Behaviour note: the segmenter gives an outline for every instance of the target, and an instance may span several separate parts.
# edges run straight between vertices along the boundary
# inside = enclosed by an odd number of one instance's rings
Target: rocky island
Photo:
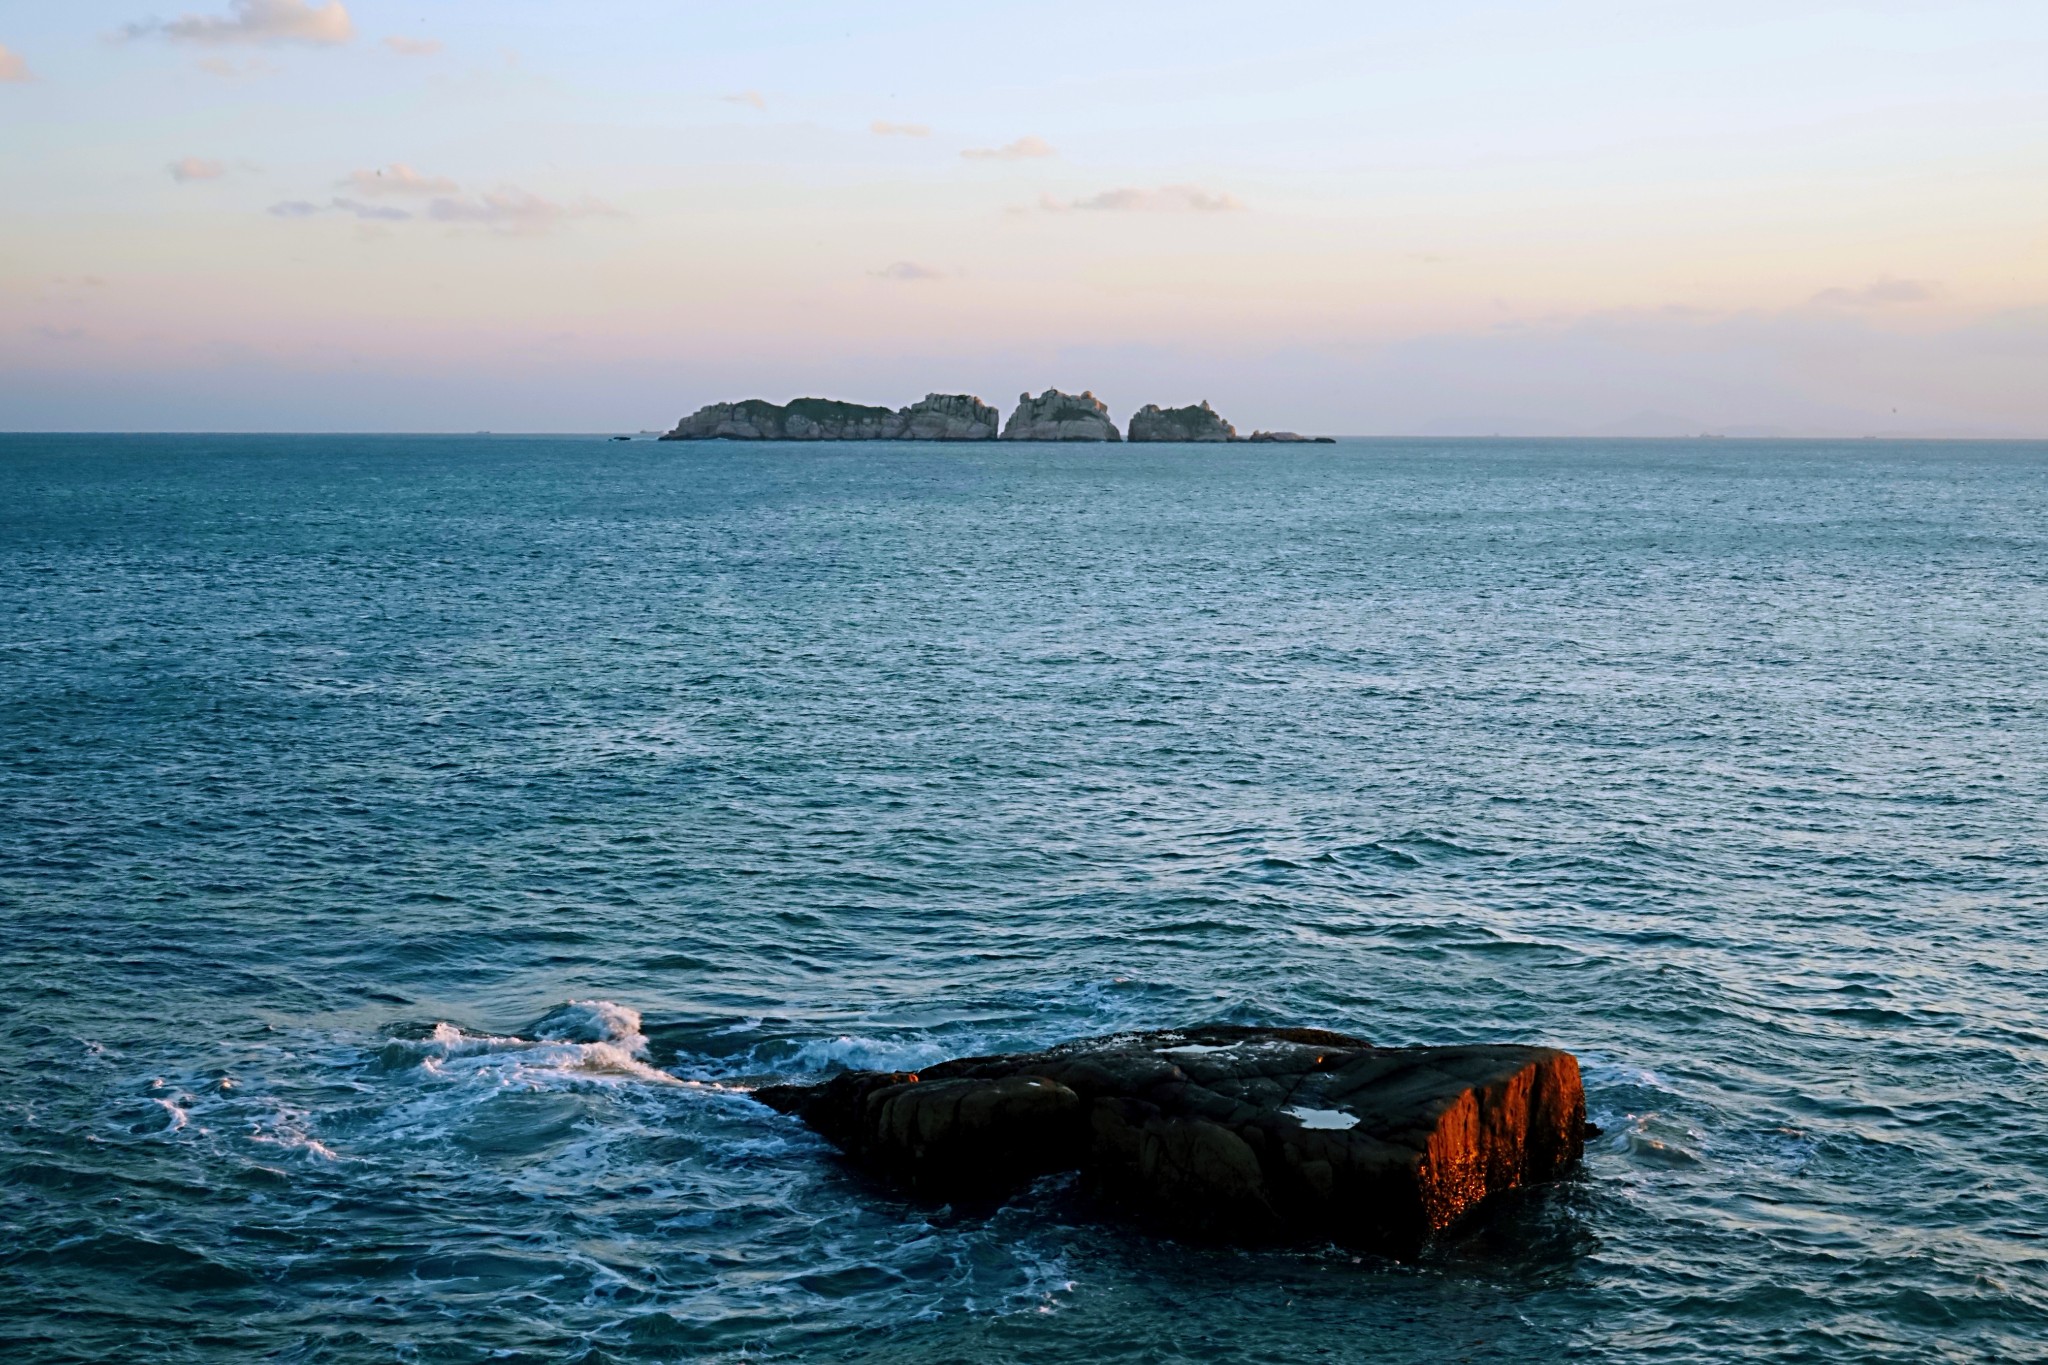
[[[1205,399],[1198,405],[1164,410],[1155,404],[1148,404],[1132,416],[1128,441],[1192,443],[1233,442],[1239,440],[1235,428],[1214,411]]]
[[[995,440],[1001,414],[974,396],[929,394],[925,399],[899,410],[816,398],[799,398],[784,406],[760,400],[712,404],[681,420],[662,440],[847,441],[878,440],[957,441]]]
[[[1375,1047],[1364,1040],[1320,1029],[1213,1027],[1123,1035],[1066,1044],[1042,1052],[962,1059],[911,1072],[850,1071],[817,1085],[770,1086],[754,1098],[809,1124],[864,1169],[929,1200],[998,1199],[1049,1173],[1077,1170],[1094,1199],[1174,1233],[1243,1242],[1324,1241],[1404,1258],[1418,1254],[1429,1238],[1492,1197],[1562,1175],[1580,1159],[1587,1130],[1578,1062],[1566,1051],[1528,1046]]]
[[[782,405],[758,399],[710,404],[685,418],[658,439],[669,441],[724,440],[755,441],[934,441],[1119,442],[1124,440],[1104,403],[1087,390],[1077,396],[1049,388],[1042,395],[1023,394],[1006,424],[996,409],[970,394],[934,394],[900,410],[805,396]],[[1330,442],[1331,438],[1262,430],[1245,439],[1204,400],[1196,405],[1167,409],[1150,403],[1132,416],[1128,440],[1135,443]]]
[[[1055,389],[1049,389],[1035,399],[1028,392],[1020,395],[1019,405],[1002,431],[1001,439],[1007,441],[1068,442],[1119,442],[1122,438],[1105,405],[1086,390],[1080,396],[1067,395]]]

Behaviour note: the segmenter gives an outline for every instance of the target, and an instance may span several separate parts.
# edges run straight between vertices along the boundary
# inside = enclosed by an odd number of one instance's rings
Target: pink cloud
[[[318,46],[349,43],[355,35],[354,24],[342,0],[332,0],[316,5],[307,0],[231,0],[228,16],[186,15],[174,20],[129,24],[124,32],[130,38],[159,37],[172,41],[212,44],[301,42]]]
[[[394,163],[389,167],[354,171],[343,183],[343,187],[359,193],[374,196],[437,195],[454,195],[460,190],[457,183],[446,177],[424,175],[405,163]]]
[[[221,162],[189,156],[171,164],[169,171],[172,178],[180,184],[221,179],[226,173],[225,166]]]
[[[1230,193],[1211,193],[1197,186],[1182,184],[1149,189],[1117,188],[1076,200],[1060,200],[1048,195],[1041,197],[1040,207],[1047,212],[1236,212],[1247,208],[1243,201]]]
[[[963,158],[1009,161],[1050,158],[1057,155],[1056,149],[1044,139],[1036,136],[1026,136],[1000,147],[963,150],[961,154]]]

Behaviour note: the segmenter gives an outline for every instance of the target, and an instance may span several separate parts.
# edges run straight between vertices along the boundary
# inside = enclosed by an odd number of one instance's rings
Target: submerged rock
[[[1581,1158],[1585,1130],[1584,1100],[1576,1059],[1561,1050],[1521,1046],[1377,1048],[1358,1038],[1319,1030],[1209,1027],[1081,1041],[1040,1052],[949,1061],[916,1073],[848,1072],[816,1086],[774,1086],[754,1092],[759,1101],[800,1117],[864,1168],[935,1200],[999,1197],[1046,1173],[1078,1169],[1095,1197],[1178,1233],[1243,1241],[1322,1240],[1403,1257],[1492,1195],[1557,1177]]]
[[[1001,439],[1008,441],[1062,441],[1119,442],[1122,438],[1105,405],[1089,391],[1076,396],[1049,389],[1035,399],[1028,393],[1020,395],[1019,404],[1001,433]]]
[[[1000,413],[971,395],[931,395],[901,410],[804,397],[782,406],[759,399],[709,405],[684,418],[662,440],[779,440],[802,441],[923,440],[988,440],[996,438]]]
[[[1164,442],[1191,443],[1230,442],[1239,439],[1234,427],[1214,411],[1205,399],[1200,405],[1169,409],[1149,404],[1134,414],[1130,422],[1128,439],[1132,442]]]

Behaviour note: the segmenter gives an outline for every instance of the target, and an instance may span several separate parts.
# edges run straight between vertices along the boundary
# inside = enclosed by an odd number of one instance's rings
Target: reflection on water
[[[0,437],[0,1337],[11,1360],[847,1360],[2025,1360],[2048,1334],[2048,1012],[2040,1002],[2048,924],[2048,447],[2005,445],[1357,442],[1306,450],[663,447],[563,440]],[[1202,1021],[1320,1024],[1393,1043],[1515,1039],[1578,1050],[1600,1136],[1581,1179],[1510,1200],[1408,1267],[1317,1248],[1252,1252],[1171,1243],[1099,1222],[1068,1180],[991,1211],[915,1206],[843,1169],[817,1139],[746,1098],[752,1083]]]

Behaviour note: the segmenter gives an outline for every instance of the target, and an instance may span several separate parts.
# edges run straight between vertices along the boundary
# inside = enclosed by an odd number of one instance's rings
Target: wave
[[[662,1085],[683,1085],[687,1082],[647,1062],[649,1046],[638,1011],[609,1001],[570,1001],[545,1014],[535,1027],[535,1038],[469,1032],[446,1022],[437,1022],[422,1039],[393,1039],[382,1048],[381,1059],[388,1070],[415,1068],[440,1076],[468,1075],[495,1080],[498,1084],[533,1087],[566,1081],[627,1078]]]

